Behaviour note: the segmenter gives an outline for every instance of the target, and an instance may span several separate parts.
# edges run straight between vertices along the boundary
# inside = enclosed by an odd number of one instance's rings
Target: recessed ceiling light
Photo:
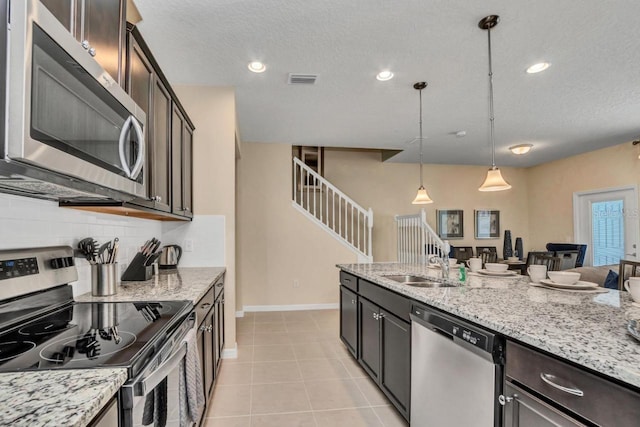
[[[253,61],[248,64],[248,69],[253,72],[256,73],[260,73],[265,72],[266,68],[265,64],[259,61]]]
[[[388,70],[384,70],[377,74],[376,79],[380,81],[387,81],[393,78],[394,77],[394,73]]]
[[[547,62],[541,62],[532,65],[526,69],[526,72],[530,74],[538,73],[544,71],[549,68],[551,64]]]
[[[519,155],[525,154],[529,152],[533,146],[532,144],[520,144],[510,147],[509,146],[509,150],[514,154]]]

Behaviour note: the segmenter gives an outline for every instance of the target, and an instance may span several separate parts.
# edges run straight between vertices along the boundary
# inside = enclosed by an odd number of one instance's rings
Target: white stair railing
[[[426,264],[432,255],[441,256],[449,251],[449,243],[440,239],[436,232],[430,227],[426,220],[426,213],[423,208],[419,214],[411,215],[395,216],[397,231],[397,252],[398,262],[405,263],[411,263]]]
[[[370,207],[367,211],[342,192],[336,187],[296,157],[293,157],[293,187],[292,200],[293,206],[305,214],[343,243],[359,255],[359,260],[363,262],[372,262],[372,240],[373,212]]]

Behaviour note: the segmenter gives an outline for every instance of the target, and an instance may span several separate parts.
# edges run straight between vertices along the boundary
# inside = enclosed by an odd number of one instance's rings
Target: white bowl
[[[485,265],[485,269],[489,271],[496,272],[502,272],[507,271],[508,267],[508,265],[507,264],[497,263],[486,263]]]
[[[550,271],[546,273],[551,281],[561,284],[571,285],[579,281],[581,275],[577,272],[555,271]]]

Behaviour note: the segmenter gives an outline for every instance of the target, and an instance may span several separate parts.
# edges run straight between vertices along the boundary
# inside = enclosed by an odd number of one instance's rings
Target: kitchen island
[[[367,264],[339,264],[340,269],[387,289],[490,329],[516,341],[523,343],[622,383],[636,389],[640,389],[640,343],[626,333],[627,319],[640,319],[640,308],[633,307],[631,297],[625,292],[610,289],[606,293],[588,294],[551,290],[530,286],[527,276],[500,278],[469,275],[465,284],[455,287],[429,289],[400,284],[384,276],[409,274],[430,277],[440,277],[440,271],[415,264],[383,263]]]

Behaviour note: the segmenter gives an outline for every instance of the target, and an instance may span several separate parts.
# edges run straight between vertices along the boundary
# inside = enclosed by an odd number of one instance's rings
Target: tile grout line
[[[296,365],[300,374],[300,377],[303,382],[303,388],[304,388],[307,399],[313,420],[316,427],[319,427],[319,425],[315,415],[313,411],[313,406],[311,402],[310,396],[308,391],[307,388],[299,361],[296,356]],[[294,356],[295,354],[295,349],[294,351]]]

